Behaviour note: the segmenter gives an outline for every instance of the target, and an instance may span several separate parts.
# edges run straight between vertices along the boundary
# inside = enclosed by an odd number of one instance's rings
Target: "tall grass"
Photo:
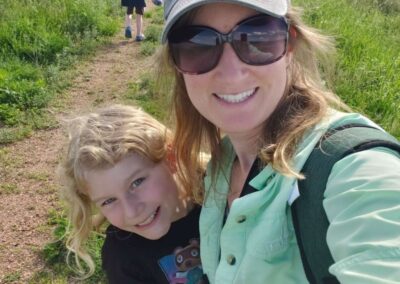
[[[112,35],[119,29],[118,9],[119,3],[113,0],[15,0],[11,1],[1,1],[0,12],[0,127],[4,126],[0,134],[4,132],[4,127],[22,125],[36,128],[41,126],[36,122],[40,121],[41,111],[54,96],[55,92],[60,85],[60,71],[64,70],[78,57],[86,54],[93,50],[99,40]],[[0,143],[9,141],[0,135]]]
[[[339,96],[354,109],[366,114],[398,138],[400,138],[400,36],[399,32],[400,22],[400,0],[329,0],[324,1],[300,0],[293,1],[304,8],[306,19],[311,25],[319,28],[336,37],[338,50],[338,62],[335,77],[333,78],[335,89]]]

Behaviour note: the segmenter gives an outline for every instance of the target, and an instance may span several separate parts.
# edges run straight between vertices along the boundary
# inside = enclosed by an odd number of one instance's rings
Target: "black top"
[[[261,168],[262,164],[261,160],[258,156],[253,163],[245,182],[243,188],[241,192],[240,197],[242,197],[246,195],[251,193],[256,192],[256,189],[249,184],[251,180],[257,176],[262,170],[263,169],[262,166]]]
[[[102,264],[107,276],[109,283],[141,283],[145,284],[162,283],[185,284],[206,283],[202,281],[203,274],[200,261],[199,246],[199,221],[200,207],[195,207],[187,216],[172,223],[169,232],[164,236],[158,240],[149,240],[133,233],[121,230],[111,225],[107,228],[105,241],[102,250]]]
[[[250,185],[250,181],[258,175],[262,170],[262,164],[261,160],[258,156],[253,163],[248,175],[246,179],[241,192],[240,197],[256,192],[256,189]],[[223,225],[224,226],[229,213],[229,208],[228,203],[226,203],[223,222],[222,226]],[[238,157],[234,158],[237,159],[237,158]]]
[[[128,7],[135,7],[139,8],[146,7],[146,5],[145,0],[121,0],[121,6]]]

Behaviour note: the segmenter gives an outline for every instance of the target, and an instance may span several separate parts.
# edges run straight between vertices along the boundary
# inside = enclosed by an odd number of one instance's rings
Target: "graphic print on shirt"
[[[168,280],[170,284],[199,284],[203,283],[202,278],[203,273],[200,260],[200,248],[198,239],[192,239],[189,244],[185,248],[177,247],[172,254],[162,257],[158,262],[161,268]]]

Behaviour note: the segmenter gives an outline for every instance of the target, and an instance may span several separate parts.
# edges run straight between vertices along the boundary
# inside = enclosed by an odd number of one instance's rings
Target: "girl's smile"
[[[156,222],[158,215],[159,217],[160,207],[158,207],[146,220],[136,225],[134,225],[138,228],[143,228],[151,226],[152,224]]]

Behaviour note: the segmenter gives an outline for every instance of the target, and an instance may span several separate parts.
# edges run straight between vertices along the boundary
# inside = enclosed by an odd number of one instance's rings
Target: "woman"
[[[358,114],[340,112],[348,109],[337,96],[326,88],[317,67],[321,62],[317,55],[326,55],[334,49],[331,41],[301,22],[298,10],[292,7],[288,0],[263,1],[257,0],[244,1],[236,0],[223,1],[197,0],[187,1],[173,0],[165,2],[165,26],[162,37],[164,44],[164,66],[174,73],[173,99],[176,117],[176,134],[174,143],[181,172],[186,174],[186,183],[199,180],[199,188],[194,190],[196,194],[201,195],[201,175],[192,169],[201,147],[211,149],[212,157],[205,179],[206,192],[200,219],[201,253],[203,268],[211,283],[308,283],[293,226],[290,205],[298,196],[297,181],[305,178],[301,171],[310,154],[327,130],[346,124],[361,124],[378,128],[373,122]],[[399,247],[400,217],[400,155],[396,151],[383,147],[377,147],[346,156],[334,165],[326,185],[323,204],[330,223],[326,238],[334,263],[328,270],[340,283],[394,283],[400,279],[400,251]],[[171,82],[163,69],[164,82]]]

